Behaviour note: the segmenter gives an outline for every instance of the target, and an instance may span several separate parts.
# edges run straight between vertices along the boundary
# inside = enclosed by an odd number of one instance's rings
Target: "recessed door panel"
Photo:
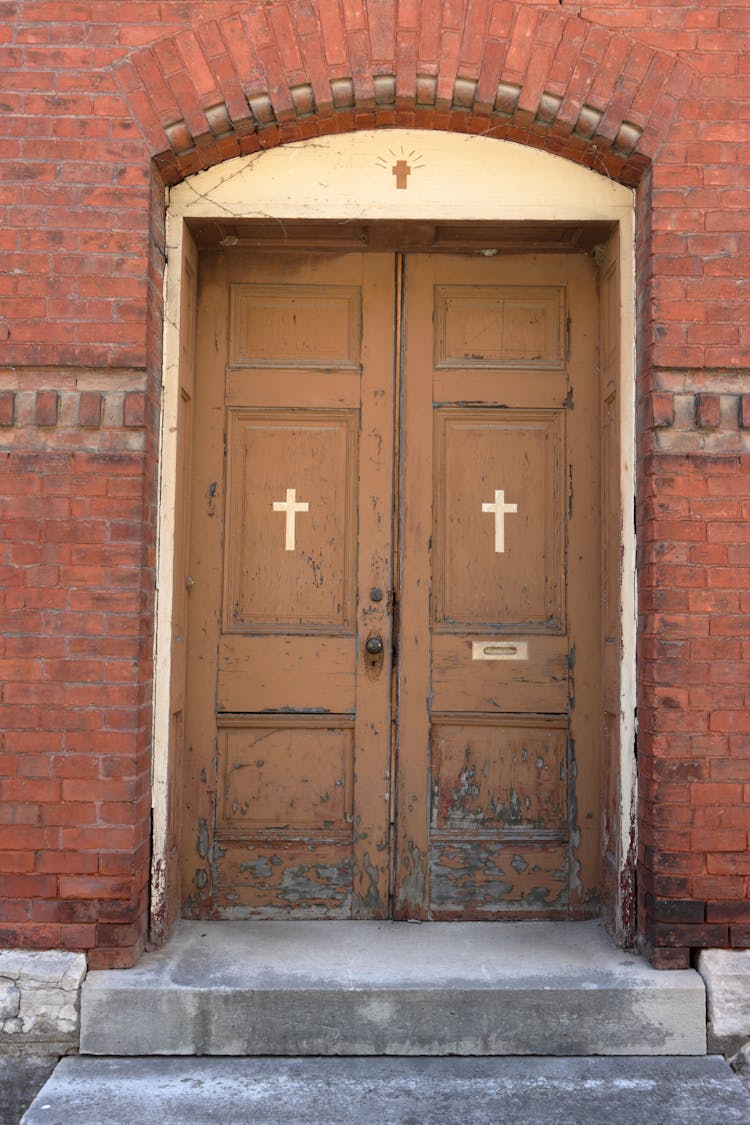
[[[270,842],[255,838],[241,843],[232,839],[222,840],[222,862],[216,865],[212,896],[216,902],[215,915],[228,919],[295,917],[300,920],[351,918],[353,910],[353,888],[355,881],[355,866],[352,847],[324,840],[303,841],[295,839],[280,838]],[[205,900],[203,896],[194,902],[188,898],[187,908],[196,913]]]
[[[564,365],[564,340],[565,294],[562,286],[501,285],[462,285],[437,285],[435,289],[435,366],[464,368],[487,367],[506,369],[513,367],[562,369]]]
[[[224,632],[278,631],[290,626],[298,631],[352,632],[354,627],[356,558],[357,414],[353,412],[246,410],[231,407],[227,418],[227,508],[223,626]]]
[[[236,284],[232,287],[230,363],[234,366],[281,369],[287,368],[357,370],[359,366],[361,338],[361,287],[353,286],[287,284],[280,285]]]
[[[351,844],[353,749],[353,723],[341,726],[290,720],[286,725],[254,717],[239,717],[231,724],[219,723],[219,742],[221,801],[217,809],[217,822],[223,828],[243,833],[249,828],[256,834],[283,832],[304,834],[340,835]]]
[[[541,843],[505,841],[501,842],[480,838],[459,841],[436,839],[430,850],[429,871],[431,913],[445,920],[471,918],[483,920],[511,917],[558,917],[567,915],[570,905],[567,845],[553,841]]]
[[[435,585],[435,624],[439,629],[486,624],[511,628],[532,626],[547,631],[564,632],[563,512],[564,417],[562,411],[531,412],[517,410],[436,408]]]
[[[568,808],[567,797],[566,724],[558,720],[481,718],[477,720],[456,716],[436,717],[431,733],[431,759],[432,793],[431,826],[437,832],[461,836],[466,831],[525,833],[557,832],[567,836]]]

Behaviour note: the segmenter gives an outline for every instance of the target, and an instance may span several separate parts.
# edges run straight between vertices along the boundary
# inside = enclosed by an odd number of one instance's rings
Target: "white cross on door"
[[[484,501],[482,508],[483,513],[495,513],[495,553],[504,553],[505,548],[504,533],[504,521],[506,513],[517,513],[517,503],[506,504],[504,490],[495,490],[495,498],[494,503]]]
[[[292,552],[295,548],[296,512],[309,512],[309,504],[305,502],[296,502],[296,489],[286,489],[286,501],[273,502],[273,512],[284,512],[286,516],[285,539],[285,549]]]

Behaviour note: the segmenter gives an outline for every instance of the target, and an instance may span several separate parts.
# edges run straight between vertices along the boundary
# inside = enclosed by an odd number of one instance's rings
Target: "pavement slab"
[[[0,1055],[0,1124],[5,1125],[17,1125],[23,1113],[31,1103],[39,1090],[48,1079],[59,1061],[59,1056],[27,1054],[25,1055]]]
[[[63,1059],[23,1119],[23,1125],[181,1125],[377,1125],[637,1125],[750,1125],[750,1094],[720,1055],[695,1058],[325,1058],[288,1059],[248,1058],[123,1058],[71,1057]]]

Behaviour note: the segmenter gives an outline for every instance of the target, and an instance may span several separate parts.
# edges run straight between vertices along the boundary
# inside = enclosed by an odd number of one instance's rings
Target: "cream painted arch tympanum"
[[[609,866],[609,921],[618,934],[628,905],[618,898],[630,855],[635,804],[634,723],[635,693],[635,549],[632,523],[622,516],[631,509],[634,492],[634,203],[632,191],[596,173],[534,149],[482,137],[407,130],[389,130],[330,136],[283,146],[226,162],[190,178],[169,192],[161,452],[153,759],[152,937],[162,941],[176,916],[178,899],[175,825],[180,815],[174,774],[178,768],[184,688],[184,644],[185,584],[184,549],[186,490],[183,474],[189,443],[197,253],[190,226],[220,220],[263,219],[318,222],[481,223],[600,223],[608,234],[595,253],[599,270],[601,321],[599,345],[602,420],[609,463],[603,473],[603,504],[611,535],[603,562],[605,597],[609,597],[612,621],[603,614],[608,646],[603,649],[604,683],[602,742],[605,757],[603,803],[610,812],[602,844]]]

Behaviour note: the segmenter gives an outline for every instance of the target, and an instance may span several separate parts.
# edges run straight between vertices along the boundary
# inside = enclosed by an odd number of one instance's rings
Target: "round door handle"
[[[366,642],[365,647],[367,653],[372,656],[380,655],[383,651],[383,643],[380,636],[370,636]]]

